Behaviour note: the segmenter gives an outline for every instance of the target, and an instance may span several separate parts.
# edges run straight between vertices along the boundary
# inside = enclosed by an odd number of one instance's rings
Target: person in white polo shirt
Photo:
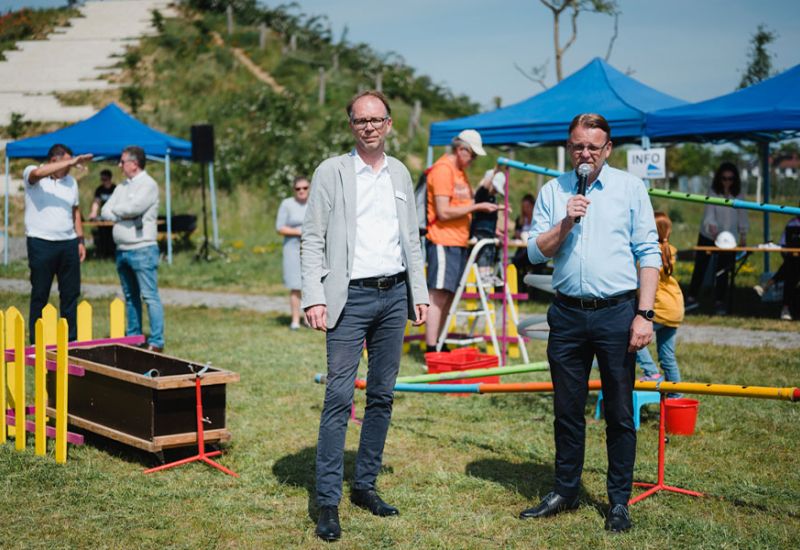
[[[25,168],[23,175],[25,187],[25,209],[24,220],[26,232],[28,261],[30,270],[31,292],[29,316],[30,341],[35,344],[35,323],[41,316],[42,309],[48,302],[53,279],[57,276],[60,300],[60,315],[68,321],[68,339],[73,342],[77,337],[76,314],[80,290],[80,264],[86,257],[80,212],[78,208],[79,198],[77,181],[68,173],[72,167],[92,160],[92,154],[73,156],[71,149],[62,144],[54,144],[47,153],[48,163],[38,166],[33,164]]]

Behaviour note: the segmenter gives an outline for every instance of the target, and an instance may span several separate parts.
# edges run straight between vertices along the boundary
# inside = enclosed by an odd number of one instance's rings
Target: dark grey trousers
[[[404,330],[408,316],[406,282],[401,282],[386,290],[351,285],[343,312],[336,326],[327,332],[327,384],[319,431],[316,462],[316,480],[317,500],[318,506],[337,506],[342,493],[344,447],[346,431],[354,392],[354,384],[365,339],[369,358],[366,395],[367,401],[355,467],[354,489],[373,489],[381,466],[383,450],[391,416],[394,386],[398,374]]]

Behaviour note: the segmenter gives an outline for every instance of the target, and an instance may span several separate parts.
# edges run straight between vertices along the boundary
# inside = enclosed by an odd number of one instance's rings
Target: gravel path
[[[678,332],[678,341],[684,343],[704,343],[719,345],[750,348],[757,347],[769,347],[783,349],[791,349],[800,348],[800,331],[790,332],[748,330],[747,329],[711,326],[694,325]],[[180,289],[160,288],[160,295],[165,306],[223,308],[249,310],[261,313],[289,313],[288,298],[216,292],[194,291]],[[122,297],[119,285],[89,284],[82,284],[83,297],[92,298],[115,296]],[[29,282],[24,280],[0,279],[0,291],[27,294],[30,290]]]
[[[289,313],[288,297],[273,297],[216,292],[194,291],[180,289],[162,288],[159,291],[164,306],[244,309],[262,313]],[[96,284],[85,283],[81,285],[83,298],[97,298],[115,296],[122,298],[120,285]],[[0,279],[0,291],[4,291],[25,294],[30,293],[30,283],[24,280],[8,279]],[[57,293],[57,285],[53,284],[53,293]]]

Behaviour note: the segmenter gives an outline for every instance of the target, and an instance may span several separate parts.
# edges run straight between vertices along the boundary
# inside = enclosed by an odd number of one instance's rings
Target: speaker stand
[[[201,164],[201,185],[202,207],[202,220],[204,237],[203,242],[197,251],[194,260],[198,261],[202,259],[206,261],[211,261],[211,250],[223,258],[227,257],[225,253],[217,247],[210,243],[208,233],[207,217],[206,194],[206,173],[207,163]]]

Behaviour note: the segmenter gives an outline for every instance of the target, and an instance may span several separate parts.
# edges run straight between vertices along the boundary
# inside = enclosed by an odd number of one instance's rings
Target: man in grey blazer
[[[387,100],[379,91],[366,91],[355,96],[347,106],[350,128],[356,141],[354,150],[347,154],[330,158],[321,163],[314,175],[301,237],[302,305],[310,327],[326,332],[327,358],[327,384],[317,446],[316,475],[317,504],[320,510],[316,533],[322,540],[333,541],[341,537],[338,509],[342,491],[344,444],[359,360],[365,340],[369,357],[366,394],[367,399],[350,501],[378,516],[392,516],[400,513],[378,496],[375,486],[391,416],[394,385],[398,374],[404,329],[408,318],[417,326],[425,322],[429,300],[424,276],[412,182],[409,172],[401,162],[385,154],[385,139],[392,127],[391,110]]]

